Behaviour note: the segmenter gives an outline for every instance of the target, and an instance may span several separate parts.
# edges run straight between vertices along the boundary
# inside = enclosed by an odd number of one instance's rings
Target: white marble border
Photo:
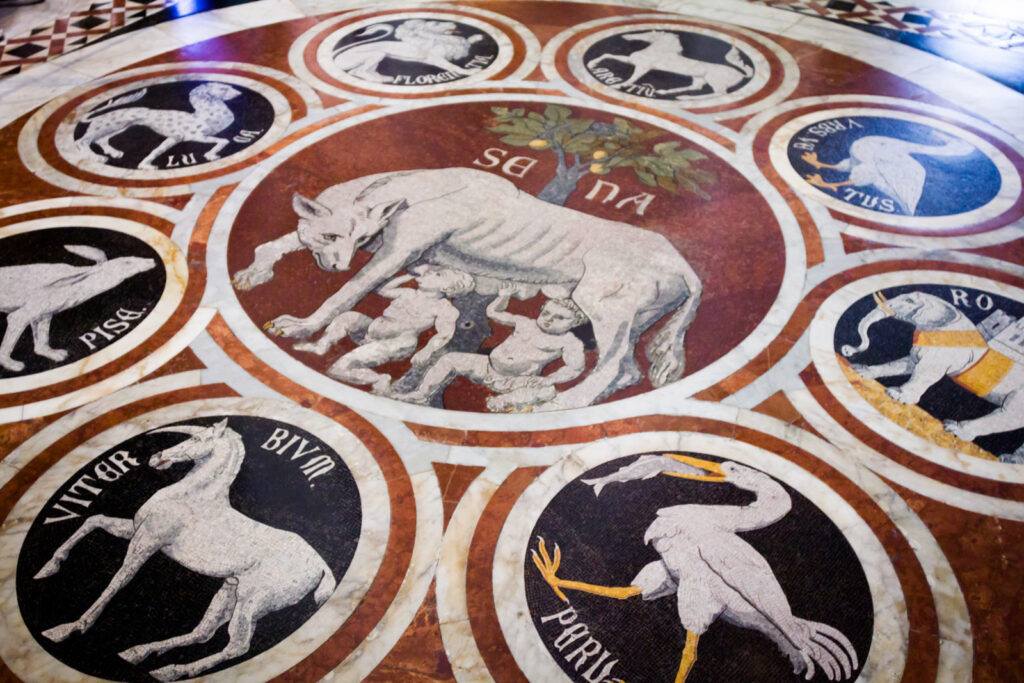
[[[206,303],[217,306],[232,331],[249,350],[283,374],[311,390],[345,404],[358,406],[396,419],[456,429],[550,429],[615,419],[625,416],[664,412],[663,404],[689,396],[723,379],[743,366],[778,334],[800,301],[806,266],[806,253],[801,230],[787,204],[750,161],[686,129],[656,117],[610,105],[602,105],[603,110],[659,127],[700,145],[736,169],[758,190],[780,224],[786,255],[785,270],[778,297],[754,330],[742,341],[706,367],[670,385],[634,397],[574,410],[516,415],[477,413],[423,407],[377,396],[336,381],[312,369],[276,346],[242,308],[231,286],[231,277],[227,267],[227,245],[234,218],[246,199],[276,167],[300,151],[340,131],[382,117],[417,109],[469,102],[505,101],[554,103],[592,108],[593,103],[567,98],[533,95],[468,95],[427,102],[411,102],[378,111],[361,114],[325,127],[295,142],[255,168],[234,190],[222,207],[211,230],[207,254],[208,281]]]
[[[1024,465],[995,462],[964,454],[938,445],[901,428],[877,411],[848,381],[840,365],[834,343],[835,328],[840,318],[851,305],[874,292],[896,286],[928,284],[969,287],[988,291],[1024,303],[1024,290],[985,278],[948,271],[914,270],[878,274],[855,281],[832,294],[819,308],[809,328],[810,355],[815,368],[829,390],[849,412],[871,430],[911,453],[947,468],[971,475],[1004,482],[1024,483]]]
[[[0,395],[27,391],[78,377],[116,360],[143,343],[165,323],[177,309],[182,299],[188,283],[188,266],[184,255],[170,239],[155,229],[134,221],[111,216],[83,215],[69,215],[38,219],[0,227],[0,248],[4,237],[40,230],[71,227],[88,227],[105,229],[129,235],[149,245],[160,257],[160,266],[164,268],[166,280],[163,292],[147,316],[126,334],[98,351],[71,363],[38,373],[0,379]]]
[[[684,451],[710,454],[752,466],[795,488],[829,517],[853,548],[867,577],[874,608],[874,626],[869,653],[858,653],[864,663],[858,681],[898,681],[905,664],[910,628],[901,584],[887,553],[872,530],[849,504],[824,483],[800,467],[773,453],[740,441],[706,434],[684,432],[638,434],[591,444],[576,451],[539,476],[522,494],[510,512],[497,542],[493,567],[494,596],[505,596],[495,606],[505,638],[518,664],[529,680],[569,681],[540,638],[531,618],[525,590],[526,551],[536,543],[531,534],[537,520],[555,495],[568,483],[599,464],[627,455],[655,451]]]
[[[221,169],[257,155],[280,138],[291,122],[291,105],[281,93],[260,81],[230,74],[214,73],[188,73],[146,78],[102,91],[84,101],[59,124],[55,136],[55,144],[60,155],[69,163],[85,171],[115,179],[138,180],[156,180],[193,176]],[[74,138],[74,131],[78,124],[80,117],[114,97],[152,85],[195,80],[235,84],[246,88],[264,97],[273,108],[274,119],[267,131],[253,144],[235,153],[214,161],[207,161],[181,168],[152,170],[126,169],[102,163],[93,156],[83,154]]]
[[[399,17],[404,15],[380,15],[379,12],[406,9],[412,13],[409,18],[416,16],[430,17],[437,16],[469,24],[489,34],[499,44],[499,53],[494,63],[472,76],[448,83],[429,86],[407,87],[372,83],[354,78],[334,66],[330,55],[331,47],[341,36],[342,31],[348,33],[351,27],[334,31],[316,46],[316,60],[324,71],[342,83],[380,95],[382,102],[393,95],[440,94],[454,92],[467,88],[494,85],[483,82],[506,67],[514,57],[512,42],[499,25],[510,27],[524,42],[526,49],[522,64],[506,80],[521,80],[536,68],[540,58],[540,43],[527,27],[507,16],[483,9],[444,3],[411,4],[403,3],[381,3],[372,7],[373,15],[356,25],[372,23],[374,19]],[[339,24],[354,17],[367,14],[368,8],[340,14],[322,22],[306,31],[293,42],[288,53],[288,63],[294,74],[317,89],[334,96],[354,100],[366,100],[367,96],[348,90],[326,81],[311,72],[305,62],[305,52],[317,35],[330,26]],[[443,10],[456,10],[478,16],[478,21],[460,14],[445,14]]]
[[[560,33],[545,44],[541,63],[546,78],[553,82],[563,82],[558,70],[556,55],[564,43],[589,30],[625,20],[661,20],[656,23],[647,22],[604,30],[594,35],[586,37],[572,47],[568,56],[568,68],[581,81],[604,95],[677,114],[692,109],[696,115],[707,108],[738,101],[762,89],[770,79],[769,64],[760,50],[772,52],[780,60],[784,72],[782,82],[773,90],[751,104],[710,115],[713,120],[722,120],[750,114],[772,106],[786,99],[795,89],[799,81],[799,69],[793,57],[776,43],[764,36],[733,24],[723,24],[719,26],[742,34],[761,49],[757,49],[745,43],[741,44],[753,61],[755,70],[754,79],[738,92],[715,98],[703,96],[680,102],[634,96],[602,84],[587,72],[582,62],[584,53],[594,43],[604,37],[639,28],[661,28],[707,34],[734,43],[734,38],[718,33],[713,23],[704,29],[672,22],[687,21],[689,17],[655,14],[603,18],[580,24]],[[564,81],[564,87],[585,94]]]
[[[72,450],[42,475],[16,503],[0,533],[0,604],[4,608],[0,620],[0,656],[14,673],[26,680],[71,681],[99,681],[67,666],[39,647],[22,620],[16,597],[15,570],[22,543],[34,519],[56,489],[99,454],[136,435],[167,423],[207,416],[244,415],[286,421],[313,433],[335,451],[352,473],[359,491],[362,514],[362,525],[356,549],[349,566],[331,597],[308,621],[271,649],[218,673],[202,677],[210,681],[264,681],[287,670],[310,654],[339,629],[361,602],[381,564],[390,529],[390,502],[384,477],[372,455],[353,434],[325,416],[288,402],[246,398],[224,398],[193,401],[164,407],[120,424],[96,436]]]
[[[259,75],[272,79],[295,90],[311,111],[320,108],[319,101],[310,88],[290,75],[265,67],[235,62],[196,61],[164,64],[124,71],[74,89],[47,102],[23,126],[18,137],[18,156],[28,169],[48,182],[72,191],[101,195],[144,197],[170,196],[191,192],[190,184],[137,187],[117,187],[117,179],[141,180],[200,176],[237,164],[254,157],[283,137],[291,121],[291,107],[284,95],[261,81],[234,74],[203,71],[172,73],[184,69],[219,69]],[[270,101],[275,111],[275,123],[256,143],[225,159],[196,165],[174,171],[143,171],[106,166],[97,162],[83,162],[77,157],[71,134],[73,127],[65,120],[58,125],[55,141],[59,153],[73,165],[77,163],[86,171],[109,177],[110,185],[86,181],[64,173],[51,166],[40,153],[38,137],[42,127],[54,112],[70,100],[85,93],[100,90],[105,84],[136,76],[141,77],[136,81],[96,94],[75,111],[87,109],[106,99],[110,94],[136,89],[141,85],[206,77],[210,79],[236,83],[259,93]]]
[[[798,192],[843,214],[882,224],[913,230],[950,230],[966,228],[999,216],[1013,206],[1022,193],[1020,173],[1006,156],[990,143],[970,132],[940,120],[896,110],[887,110],[865,107],[847,107],[820,110],[794,118],[778,129],[770,141],[769,153],[774,169]],[[918,123],[933,129],[943,131],[968,142],[985,155],[997,168],[1001,177],[1001,184],[996,196],[983,206],[961,213],[939,216],[906,216],[887,214],[881,211],[873,211],[844,202],[807,182],[793,167],[788,156],[790,141],[803,127],[826,120],[854,116],[893,119]]]

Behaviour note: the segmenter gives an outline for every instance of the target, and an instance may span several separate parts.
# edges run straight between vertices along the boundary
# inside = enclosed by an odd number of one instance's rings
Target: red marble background
[[[777,221],[761,194],[738,172],[706,150],[682,138],[680,147],[697,147],[709,157],[696,165],[717,174],[717,183],[706,188],[711,197],[708,201],[690,193],[674,194],[642,184],[629,168],[616,169],[601,178],[622,187],[616,200],[605,204],[585,198],[599,176],[585,175],[565,206],[607,219],[622,221],[664,234],[695,269],[704,286],[702,302],[686,340],[687,374],[709,365],[745,338],[768,312],[780,288],[785,264],[782,234]],[[491,146],[508,149],[507,159],[517,155],[533,157],[539,162],[521,179],[509,178],[525,191],[535,196],[554,175],[557,161],[554,152],[502,145],[498,135],[485,129],[492,122],[491,106],[521,107],[542,112],[545,103],[504,101],[446,105],[396,114],[346,129],[300,152],[274,170],[251,194],[237,215],[228,244],[228,264],[231,274],[251,264],[254,247],[295,229],[297,219],[290,205],[293,192],[313,197],[335,184],[376,172],[472,166]],[[328,273],[318,268],[308,250],[287,255],[275,268],[275,280],[237,295],[257,326],[283,314],[308,316],[371,256],[361,251],[348,273]],[[446,407],[481,411],[486,390],[471,391],[468,397],[457,387],[446,397]],[[292,354],[321,373],[353,344],[346,342],[320,358],[306,352]],[[649,191],[657,197],[640,217],[632,204],[614,208],[621,199]],[[371,294],[356,309],[371,316],[379,315],[388,300]],[[525,302],[517,302],[509,309],[527,315],[536,315],[545,297],[539,296]],[[573,106],[573,115],[612,123],[612,114]],[[648,381],[610,397],[620,398],[651,389]],[[492,348],[510,330],[495,325],[496,334],[483,345]],[[409,366],[406,362],[381,367],[397,378]],[[290,353],[294,340],[279,338],[274,342]],[[651,143],[679,139],[669,132]],[[641,349],[656,327],[641,338]],[[639,353],[642,370],[648,361]],[[638,120],[645,130],[654,127]],[[449,401],[457,393],[463,398]]]

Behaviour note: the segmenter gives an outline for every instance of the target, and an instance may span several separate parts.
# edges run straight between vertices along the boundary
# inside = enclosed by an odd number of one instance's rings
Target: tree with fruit
[[[519,108],[492,107],[494,125],[487,129],[502,135],[501,142],[508,145],[555,151],[558,163],[555,176],[538,195],[540,199],[563,206],[584,176],[591,174],[603,176],[618,168],[631,168],[642,183],[674,193],[690,192],[704,199],[710,198],[702,186],[715,184],[717,180],[713,172],[698,168],[694,164],[705,159],[705,155],[694,149],[679,149],[679,140],[653,141],[668,135],[665,131],[640,127],[623,118],[614,118],[612,124],[597,122],[591,119],[573,118],[571,109],[550,103],[542,113]]]

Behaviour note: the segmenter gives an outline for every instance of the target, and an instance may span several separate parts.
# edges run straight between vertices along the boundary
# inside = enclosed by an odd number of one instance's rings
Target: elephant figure
[[[843,356],[849,358],[866,350],[869,346],[868,331],[872,324],[891,316],[915,327],[913,346],[908,356],[887,363],[875,365],[851,364],[852,370],[869,379],[909,374],[911,378],[901,385],[887,389],[886,394],[902,404],[916,404],[928,388],[947,376],[963,388],[996,406],[995,410],[979,418],[961,421],[944,420],[946,430],[962,440],[973,441],[976,437],[1024,428],[1024,366],[989,346],[988,340],[956,306],[936,296],[915,290],[887,300],[880,292],[874,295],[877,306],[860,320],[858,326],[859,346],[843,345],[840,350]],[[1015,453],[1000,459],[1005,461],[1018,459]]]

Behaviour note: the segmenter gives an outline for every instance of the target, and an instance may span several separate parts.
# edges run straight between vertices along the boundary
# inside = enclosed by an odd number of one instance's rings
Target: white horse
[[[627,63],[634,68],[629,79],[614,86],[620,89],[630,86],[651,71],[661,71],[692,79],[691,85],[680,88],[657,90],[657,94],[676,94],[678,99],[687,95],[696,94],[709,85],[714,94],[722,94],[753,74],[753,70],[743,61],[738,49],[734,45],[725,56],[726,65],[684,56],[685,49],[678,35],[672,32],[652,30],[645,32],[622,35],[625,40],[646,42],[647,46],[627,55],[607,53],[589,61],[587,67],[592,70],[606,59]]]
[[[191,438],[151,456],[148,465],[162,470],[177,462],[194,462],[192,469],[179,481],[158,491],[141,506],[132,520],[99,515],[89,516],[78,530],[62,544],[34,578],[39,579],[55,575],[73,547],[96,528],[130,542],[124,561],[103,592],[78,620],[48,629],[42,634],[51,641],[60,642],[76,631],[84,632],[92,626],[115,594],[125,586],[150,557],[159,552],[200,575],[225,579],[198,625],[189,633],[154,642],[137,645],[118,654],[133,665],[151,655],[209,640],[223,624],[228,623],[229,642],[222,650],[191,663],[168,665],[149,673],[161,681],[190,678],[248,652],[256,622],[265,615],[296,604],[312,591],[316,605],[322,605],[336,589],[335,576],[319,554],[297,534],[271,527],[243,515],[230,506],[228,493],[246,455],[240,435],[227,427],[227,418],[208,428],[181,424],[152,431],[187,433]]]

